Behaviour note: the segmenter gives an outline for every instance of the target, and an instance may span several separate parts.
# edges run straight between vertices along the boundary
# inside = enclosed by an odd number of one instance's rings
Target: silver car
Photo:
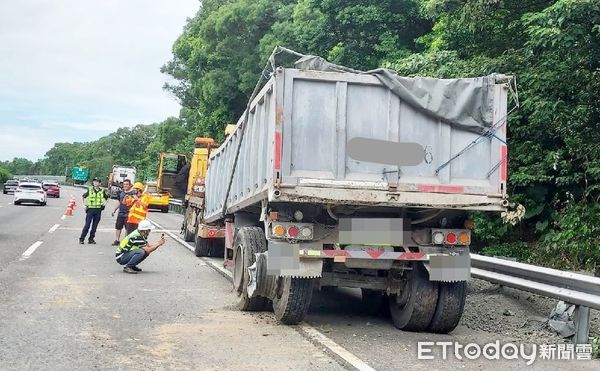
[[[14,193],[19,183],[17,180],[8,180],[4,185],[3,189],[3,193],[6,194],[10,192]]]

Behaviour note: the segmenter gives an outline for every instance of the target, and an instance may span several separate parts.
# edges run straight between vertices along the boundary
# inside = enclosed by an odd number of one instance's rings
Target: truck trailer
[[[187,239],[195,236],[197,256],[209,254],[207,246],[223,243],[224,266],[233,272],[233,284],[240,310],[266,310],[271,304],[278,322],[295,325],[306,316],[314,287],[334,286],[360,288],[365,301],[375,304],[387,302],[394,325],[403,330],[448,333],[456,327],[462,315],[470,271],[469,248],[473,223],[469,218],[469,211],[504,212],[509,206],[506,189],[507,169],[506,118],[511,77],[500,75],[463,79],[403,78],[385,69],[364,73],[331,64],[317,57],[308,57],[292,68],[273,67],[271,77],[254,95],[233,131],[218,148],[208,140],[196,141],[207,163],[188,183],[196,198],[183,226]]]

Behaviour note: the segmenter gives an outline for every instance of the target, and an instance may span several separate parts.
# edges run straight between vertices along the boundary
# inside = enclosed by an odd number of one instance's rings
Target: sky
[[[172,58],[171,47],[181,33],[187,18],[193,17],[199,8],[200,0],[0,0],[0,161],[11,160],[15,157],[23,157],[34,161],[41,158],[57,142],[91,141],[108,134],[121,127],[159,122],[170,116],[178,116],[180,107],[176,99],[161,88],[170,77],[161,73],[159,68]]]

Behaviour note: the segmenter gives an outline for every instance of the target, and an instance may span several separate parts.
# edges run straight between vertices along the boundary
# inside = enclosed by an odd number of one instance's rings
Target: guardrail
[[[169,210],[180,214],[184,214],[185,213],[185,209],[183,205],[183,201],[178,199],[170,199],[169,202]]]
[[[576,332],[572,342],[578,344],[584,344],[589,342],[590,308],[600,309],[600,278],[569,272],[485,256],[471,254],[471,277],[482,279],[494,283],[565,301],[576,306],[574,321]]]

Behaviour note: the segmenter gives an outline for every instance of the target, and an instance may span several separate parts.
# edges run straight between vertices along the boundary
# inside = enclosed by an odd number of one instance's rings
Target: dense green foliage
[[[442,77],[468,77],[497,72],[517,76],[520,106],[509,118],[509,192],[514,200],[528,209],[523,220],[513,226],[502,222],[497,214],[476,214],[476,233],[485,253],[517,256],[522,259],[568,268],[586,268],[600,273],[600,248],[595,238],[600,228],[600,124],[600,3],[596,0],[230,0],[204,0],[198,13],[188,23],[173,47],[173,59],[163,66],[162,71],[172,76],[175,81],[165,86],[182,104],[181,116],[156,125],[122,129],[93,143],[57,144],[39,165],[39,171],[62,173],[64,167],[87,161],[93,175],[106,174],[113,163],[136,165],[147,176],[152,175],[159,151],[167,149],[191,150],[191,138],[198,134],[222,139],[224,126],[235,121],[241,114],[268,56],[276,45],[283,45],[303,53],[323,56],[333,62],[364,70],[382,66],[397,70],[400,74]],[[19,165],[9,170],[17,174]]]
[[[3,183],[5,183],[8,179],[12,179],[12,176],[10,172],[6,169],[2,167],[0,167],[0,184]]]

